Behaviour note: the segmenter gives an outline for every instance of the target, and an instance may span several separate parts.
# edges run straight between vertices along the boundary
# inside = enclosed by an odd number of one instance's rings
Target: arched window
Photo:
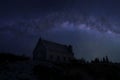
[[[60,61],[60,56],[57,56],[57,60]]]
[[[50,60],[53,60],[53,55],[50,55]]]
[[[64,58],[64,61],[66,61],[66,57],[62,57]]]

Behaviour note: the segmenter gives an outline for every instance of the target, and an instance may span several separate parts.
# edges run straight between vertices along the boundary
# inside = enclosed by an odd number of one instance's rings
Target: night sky
[[[9,52],[17,54],[24,54],[30,56],[32,55],[32,52],[40,36],[44,39],[64,44],[69,44],[73,45],[73,48],[75,55],[76,58],[82,58],[82,57],[88,60],[94,59],[96,57],[100,57],[107,56],[111,59],[109,60],[120,62],[120,1],[118,0],[5,0],[1,0],[0,3],[0,52]]]

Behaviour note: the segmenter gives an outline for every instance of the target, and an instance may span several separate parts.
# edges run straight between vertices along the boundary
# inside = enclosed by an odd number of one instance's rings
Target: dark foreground
[[[67,63],[58,64],[49,62],[45,64],[39,64],[35,65],[33,61],[32,63],[32,60],[24,56],[17,56],[9,54],[0,54],[0,80],[120,80],[120,64],[118,63],[114,64],[116,63],[109,62],[109,60],[108,59],[104,59],[101,61],[97,60],[99,59],[94,59],[96,60],[89,62],[85,62],[84,60],[80,60],[70,61],[72,62],[65,64]],[[48,64],[49,63],[51,64]]]
[[[59,65],[57,64],[58,67],[49,67],[40,65],[34,66],[33,71],[33,72],[37,77],[40,80],[120,80],[120,68],[119,64],[115,64],[109,63],[110,64],[104,63],[87,63],[83,64],[79,63],[73,63],[69,64],[59,64]]]

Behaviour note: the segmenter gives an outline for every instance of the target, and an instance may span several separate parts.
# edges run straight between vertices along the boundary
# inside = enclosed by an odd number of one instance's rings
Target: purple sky
[[[36,44],[38,39],[40,36],[44,38],[45,39],[65,44],[72,44],[74,49],[75,57],[79,58],[83,57],[88,60],[92,59],[95,57],[102,57],[107,55],[111,60],[116,61],[120,61],[119,57],[120,49],[119,50],[120,44],[120,13],[120,4],[119,6],[120,1],[118,0],[28,0],[30,1],[24,0],[2,0],[4,1],[0,1],[0,38],[0,52],[10,52],[18,54],[24,54],[32,56],[31,55],[33,50]]]

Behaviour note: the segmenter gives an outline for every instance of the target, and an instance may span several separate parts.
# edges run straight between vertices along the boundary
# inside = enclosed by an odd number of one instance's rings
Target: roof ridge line
[[[42,41],[44,41],[55,44],[68,47],[67,45],[58,43],[56,42],[51,41],[42,39]]]

